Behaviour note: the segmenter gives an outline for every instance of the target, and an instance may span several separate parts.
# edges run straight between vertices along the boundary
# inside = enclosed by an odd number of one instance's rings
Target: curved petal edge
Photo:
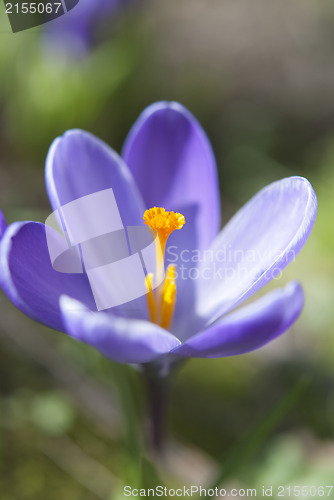
[[[200,332],[188,340],[182,345],[174,350],[173,354],[178,356],[208,358],[233,356],[250,352],[259,348],[270,342],[286,331],[300,315],[304,304],[304,295],[301,285],[296,282],[291,282],[283,289],[279,289],[269,293],[257,301],[227,315],[204,331]]]
[[[142,216],[144,212],[144,204],[135,182],[127,166],[119,155],[105,143],[90,133],[79,129],[75,129],[66,131],[62,136],[55,139],[50,148],[46,159],[45,176],[46,187],[51,204],[54,210],[85,196],[112,188],[124,227],[128,225],[143,225]]]
[[[123,147],[122,156],[129,167],[141,192],[147,207],[161,206],[167,209],[184,213],[188,219],[187,225],[193,224],[194,241],[187,242],[194,248],[206,248],[217,234],[220,226],[220,202],[217,169],[211,145],[202,127],[192,113],[179,103],[162,101],[151,105],[144,110],[135,123],[130,131]]]
[[[117,317],[110,313],[98,312],[93,312],[88,309],[81,303],[66,296],[62,296],[60,300],[60,306],[66,331],[69,335],[78,340],[86,343],[94,347],[98,350],[105,356],[117,362],[133,364],[149,362],[167,353],[180,344],[180,341],[170,333],[156,325],[147,321],[129,319]]]
[[[59,297],[65,293],[77,299],[81,300],[89,306],[94,306],[92,293],[86,276],[82,274],[66,274],[55,271],[52,266],[46,239],[45,226],[38,222],[15,222],[8,227],[0,243],[0,284],[3,290],[16,307],[33,319],[55,329],[63,330],[63,325],[59,307]]]
[[[0,241],[3,236],[7,227],[7,225],[5,217],[1,209],[0,210]]]
[[[291,177],[274,182],[260,191],[243,207],[236,214],[220,233],[212,245],[208,257],[201,262],[200,275],[213,276],[211,280],[200,279],[197,284],[198,297],[197,304],[198,315],[203,318],[204,324],[209,324],[233,309],[279,275],[288,264],[293,261],[306,242],[313,228],[317,211],[317,200],[314,190],[307,179],[300,177]]]

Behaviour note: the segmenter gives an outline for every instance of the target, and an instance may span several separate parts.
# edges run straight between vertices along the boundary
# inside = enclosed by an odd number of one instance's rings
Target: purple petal
[[[143,225],[144,206],[138,190],[128,168],[120,157],[102,141],[87,132],[72,129],[54,141],[49,151],[46,163],[46,186],[50,201],[54,210],[78,198],[110,188],[113,189],[124,227],[128,225]]]
[[[175,236],[178,240],[177,244],[185,248],[206,248],[216,235],[220,225],[220,206],[216,165],[211,146],[202,128],[192,114],[180,104],[172,102],[159,102],[148,107],[141,115],[133,127],[126,141],[123,151],[123,156],[133,175],[142,194],[147,208],[155,206],[160,206],[173,211],[184,213],[191,238],[186,240],[181,234]]]
[[[180,344],[179,340],[168,332],[155,324],[141,320],[134,320],[117,317],[109,313],[97,312],[90,311],[78,302],[68,297],[63,296],[61,299],[61,308],[66,329],[69,335],[94,347],[100,351],[103,355],[115,361],[123,363],[144,363],[149,362],[162,355],[167,353]]]
[[[91,36],[91,20],[89,19],[94,13],[91,8],[83,8],[87,2],[89,7],[94,3],[86,0],[84,2],[80,1],[76,7],[64,15],[58,18],[53,20],[51,24],[47,26],[47,29],[44,34],[44,41],[47,48],[67,48],[67,51],[70,56],[79,56],[84,54],[89,47]]]
[[[224,357],[246,353],[258,349],[273,340],[287,330],[298,317],[302,310],[304,302],[303,290],[297,282],[291,282],[285,288],[273,291],[257,301],[239,310],[229,314],[206,330],[197,334],[175,350],[173,354],[186,357]]]
[[[232,219],[219,235],[201,263],[199,271],[201,277],[198,281],[198,313],[204,320],[213,321],[253,294],[275,277],[295,258],[307,240],[315,221],[317,208],[317,198],[311,185],[306,179],[299,177],[291,177],[273,183],[262,190],[245,205]]]
[[[7,227],[6,219],[5,218],[3,213],[1,209],[0,210],[0,239],[2,238]]]
[[[86,275],[80,274],[65,274],[55,271],[52,267],[46,241],[45,227],[42,223],[30,222],[10,224],[0,244],[0,284],[7,296],[19,309],[32,318],[53,328],[63,331],[63,324],[59,307],[59,299],[61,295],[66,294],[83,302],[91,308],[95,307],[90,287]]]
[[[106,17],[111,17],[116,14],[118,10],[126,5],[129,2],[125,0],[81,0],[78,4],[64,15],[54,20],[46,26],[45,34],[45,41],[47,45],[56,45],[64,48],[68,54],[75,56],[84,55],[93,41],[93,35],[101,22],[105,21]]]
[[[182,250],[205,249],[216,235],[220,225],[220,206],[216,164],[210,143],[201,126],[190,112],[178,103],[159,102],[148,107],[141,115],[130,132],[123,150],[123,156],[133,174],[147,207],[161,206],[169,210],[181,212],[185,217],[186,223],[182,230],[174,232],[170,237],[166,251],[166,265],[175,261],[183,268],[182,273],[187,274],[193,265],[190,261],[181,263],[180,254]],[[173,325],[173,331],[180,337],[187,321],[183,310],[188,310],[188,316],[193,312],[195,300],[194,285],[193,279],[182,279],[180,271],[177,281],[178,297]]]

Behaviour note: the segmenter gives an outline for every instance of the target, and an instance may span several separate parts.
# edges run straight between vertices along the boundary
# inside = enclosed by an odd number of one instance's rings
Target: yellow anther
[[[167,270],[162,292],[161,315],[161,326],[167,329],[171,324],[174,312],[176,299],[175,266],[170,265]]]
[[[164,294],[170,284],[175,283],[176,271],[175,266],[173,265],[169,265],[166,271],[165,279],[163,289],[163,294]]]
[[[153,273],[149,273],[146,277],[145,280],[147,292],[147,299],[149,314],[151,322],[156,322],[157,318],[157,308],[154,294],[153,289]]]

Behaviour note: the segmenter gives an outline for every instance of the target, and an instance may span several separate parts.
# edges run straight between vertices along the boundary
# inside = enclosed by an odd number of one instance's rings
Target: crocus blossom
[[[121,157],[92,134],[79,130],[70,130],[53,142],[46,159],[46,187],[53,211],[77,199],[105,189],[113,189],[124,225],[147,225],[162,232],[165,273],[164,289],[153,290],[151,286],[154,276],[147,276],[147,294],[136,301],[135,307],[116,310],[97,311],[86,274],[63,274],[53,269],[47,246],[45,225],[38,222],[15,222],[6,229],[0,244],[0,282],[5,293],[18,308],[33,319],[67,334],[94,347],[107,357],[119,362],[136,364],[154,362],[162,364],[189,357],[223,357],[250,352],[273,340],[287,330],[301,313],[304,302],[302,287],[296,281],[275,290],[245,306],[236,308],[280,273],[295,257],[306,242],[315,221],[317,206],[316,196],[310,183],[302,177],[291,177],[274,182],[257,193],[230,221],[220,233],[220,205],[216,164],[210,144],[202,128],[191,113],[178,103],[159,102],[145,109],[127,136]]]
[[[129,0],[80,0],[69,12],[47,24],[45,30],[45,40],[47,44],[51,44],[63,47],[71,55],[80,55],[86,53],[93,43],[94,35],[104,20],[115,16],[120,9],[129,3]]]

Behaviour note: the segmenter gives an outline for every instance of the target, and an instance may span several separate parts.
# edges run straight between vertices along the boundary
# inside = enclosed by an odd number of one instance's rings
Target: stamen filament
[[[156,323],[157,317],[157,308],[154,294],[153,289],[153,273],[149,273],[146,277],[145,281],[146,283],[147,295],[147,299],[149,314],[151,322]]]
[[[167,238],[165,242],[162,242],[160,237],[156,237],[156,230],[151,230],[151,227],[150,229],[153,234],[153,231],[154,231],[155,240],[156,256],[156,282],[158,285],[162,283],[163,279],[164,271],[164,258],[165,248],[167,240]]]

